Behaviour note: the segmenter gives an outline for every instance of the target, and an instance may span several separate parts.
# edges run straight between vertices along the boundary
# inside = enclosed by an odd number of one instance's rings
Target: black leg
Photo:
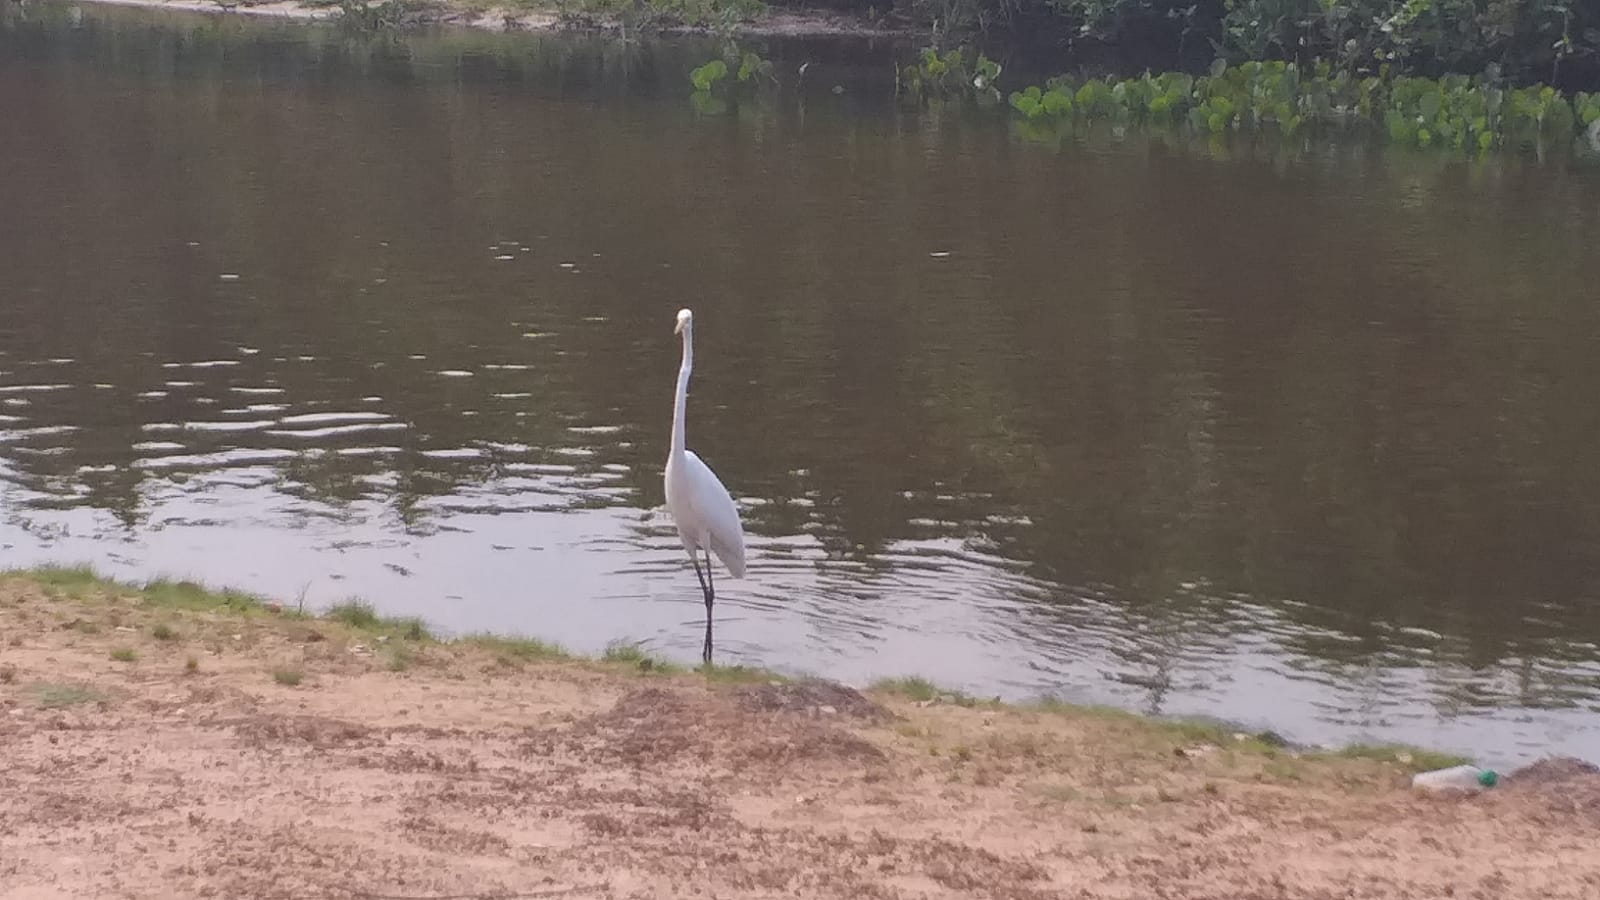
[[[706,607],[706,621],[705,640],[703,650],[703,662],[708,666],[712,660],[713,640],[712,611],[714,600],[714,582],[709,551],[706,551],[706,563],[703,575],[697,555],[693,557],[697,576],[700,580]]]
[[[691,557],[702,591],[703,597],[708,595],[709,589],[705,575],[700,565],[699,556],[693,551],[691,551]]]

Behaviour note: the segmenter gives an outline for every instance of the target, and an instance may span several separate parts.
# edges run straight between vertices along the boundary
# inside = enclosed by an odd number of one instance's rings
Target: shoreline
[[[914,702],[996,710],[1032,710],[1077,711],[1126,717],[1155,729],[1167,729],[1268,746],[1296,756],[1359,756],[1400,762],[1415,771],[1474,762],[1470,755],[1402,743],[1374,744],[1358,741],[1341,744],[1300,743],[1285,737],[1268,723],[1247,724],[1208,716],[1149,715],[1112,706],[1076,703],[1045,693],[1024,699],[980,696],[930,680],[917,672],[881,678],[866,684],[826,679],[807,670],[783,671],[748,665],[685,665],[656,656],[627,641],[613,641],[599,654],[578,653],[536,635],[479,631],[442,635],[421,616],[383,616],[371,603],[355,596],[318,611],[277,600],[252,591],[164,577],[139,583],[100,574],[92,565],[48,563],[28,568],[0,568],[0,594],[10,582],[30,584],[68,600],[97,602],[113,596],[136,599],[157,609],[183,614],[198,612],[289,625],[296,623],[344,626],[353,634],[375,638],[380,644],[399,639],[437,648],[488,648],[520,657],[604,667],[615,663],[660,675],[703,676],[713,681],[825,681],[847,690],[896,695]],[[89,0],[93,2],[125,2],[129,0]]]
[[[768,10],[755,18],[731,25],[730,34],[737,37],[812,38],[861,38],[888,39],[917,37],[926,34],[921,28],[876,26],[856,17],[824,11]],[[583,19],[564,19],[559,13],[543,10],[523,10],[493,6],[481,9],[466,9],[451,0],[442,0],[435,17],[421,23],[429,26],[456,27],[495,32],[577,33],[620,30],[620,24],[612,18],[590,13],[583,14]],[[277,0],[224,7],[211,0],[73,0],[79,3],[217,16],[231,15],[302,22],[332,22],[338,17],[337,7],[313,6],[294,0]],[[655,27],[652,32],[662,36],[701,36],[715,33],[707,26],[676,24]]]
[[[679,669],[624,646],[585,660],[533,639],[472,635],[438,641],[420,620],[383,618],[356,601],[314,616],[258,597],[173,581],[120,585],[79,567],[0,574],[0,819],[9,837],[0,868],[0,899],[248,896],[665,898],[698,889],[730,900],[990,897],[1002,900],[1160,896],[1183,900],[1249,896],[1431,900],[1490,883],[1496,896],[1579,900],[1600,880],[1600,771],[1571,759],[1537,762],[1473,797],[1425,797],[1410,791],[1409,774],[1456,760],[1399,747],[1301,753],[1214,725],[1154,720],[1119,711],[1051,703],[1004,705],[952,694],[914,677],[856,689],[743,668]]]

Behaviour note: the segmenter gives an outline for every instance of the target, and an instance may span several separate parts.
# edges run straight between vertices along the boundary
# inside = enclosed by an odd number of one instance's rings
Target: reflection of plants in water
[[[340,28],[362,33],[394,31],[415,27],[436,19],[443,5],[433,0],[381,0],[375,3],[370,0],[308,0],[308,5],[319,8],[331,8],[337,11],[333,19]]]

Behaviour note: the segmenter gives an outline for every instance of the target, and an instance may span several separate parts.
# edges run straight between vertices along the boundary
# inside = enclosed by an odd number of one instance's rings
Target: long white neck
[[[681,363],[677,381],[671,442],[671,456],[681,457],[686,451],[685,420],[686,394],[693,363],[692,325],[686,324],[682,330],[683,346]]]

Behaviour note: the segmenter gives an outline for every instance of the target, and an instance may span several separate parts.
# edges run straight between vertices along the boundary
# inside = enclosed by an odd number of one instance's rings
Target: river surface
[[[690,103],[685,75],[711,45],[444,32],[376,46],[321,27],[37,4],[0,13],[0,539],[5,565],[87,562],[116,577],[180,576],[321,606],[352,595],[450,630],[534,634],[589,653],[624,639],[686,663],[697,660],[703,610],[695,578],[661,506],[681,305],[695,309],[698,355],[689,403],[688,439],[738,497],[750,543],[748,578],[719,582],[718,659],[862,682],[911,673],[989,697],[1056,696],[1162,714],[1216,716],[1309,742],[1406,741],[1472,753],[1503,766],[1555,751],[1600,757],[1600,164],[1548,148],[1477,162],[1342,142],[1200,142],[1094,133],[1057,143],[1026,139],[998,113],[950,104],[900,110],[883,88],[890,48],[768,46],[787,87],[716,113]],[[812,59],[802,92],[787,73]]]

